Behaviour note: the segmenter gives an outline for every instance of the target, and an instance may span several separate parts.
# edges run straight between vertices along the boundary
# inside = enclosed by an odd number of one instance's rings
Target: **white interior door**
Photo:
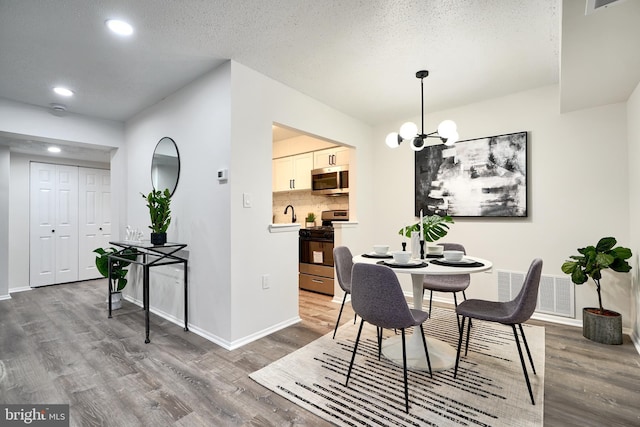
[[[56,165],[56,210],[55,214],[56,222],[54,235],[55,245],[55,262],[56,268],[55,283],[64,283],[78,280],[78,167]]]
[[[33,287],[74,281],[78,280],[78,167],[35,163],[31,165],[30,200],[30,285]]]
[[[95,259],[96,255],[93,250],[100,247],[108,247],[111,234],[111,213],[110,170],[105,170],[80,167],[79,172],[79,260],[79,280],[86,280],[102,277],[95,267]]]
[[[55,244],[54,240],[55,224],[55,165],[32,163],[30,171],[30,281],[31,287],[53,284],[55,279]]]

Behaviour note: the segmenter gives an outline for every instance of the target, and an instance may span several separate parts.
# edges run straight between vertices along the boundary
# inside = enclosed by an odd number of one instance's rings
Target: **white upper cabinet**
[[[313,168],[315,169],[328,167],[333,166],[349,165],[349,147],[334,147],[334,148],[328,149],[323,150],[314,152],[314,162]]]
[[[311,188],[311,171],[313,167],[313,157],[311,153],[297,155],[274,159],[272,167],[272,180],[274,192],[282,191],[303,190],[307,190]]]

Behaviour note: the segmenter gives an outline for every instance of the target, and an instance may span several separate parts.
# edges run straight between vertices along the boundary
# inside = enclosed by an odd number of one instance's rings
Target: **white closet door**
[[[79,280],[87,280],[101,277],[95,266],[95,259],[96,255],[93,250],[100,247],[108,247],[111,234],[111,211],[110,172],[106,170],[86,168],[80,167],[79,173]]]
[[[33,287],[74,281],[78,280],[78,167],[35,163],[31,163],[30,214],[30,283]]]
[[[56,268],[55,283],[64,283],[78,280],[78,167],[56,165],[56,175],[57,179],[56,186],[56,217],[55,240],[56,253],[55,257],[56,263]]]
[[[55,244],[54,240],[55,226],[55,165],[32,163],[30,171],[30,281],[31,287],[53,284],[55,280]]]

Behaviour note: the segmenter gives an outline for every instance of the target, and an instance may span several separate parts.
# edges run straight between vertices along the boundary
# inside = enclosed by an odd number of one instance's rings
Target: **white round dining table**
[[[483,264],[482,266],[448,266],[431,263],[431,258],[420,260],[412,260],[412,262],[421,261],[425,262],[427,266],[410,268],[404,267],[395,268],[387,264],[396,274],[410,274],[412,279],[414,309],[422,310],[423,294],[423,282],[425,275],[446,275],[469,274],[487,271],[492,268],[492,263],[486,259],[465,255],[464,259],[474,261]],[[454,368],[456,356],[456,349],[441,340],[425,335],[432,369],[434,372]],[[414,333],[406,339],[407,368],[417,370],[428,370],[426,358],[422,341],[418,333]],[[398,335],[384,340],[382,347],[382,354],[388,359],[401,366],[403,362],[401,336]],[[353,257],[353,263],[361,263],[376,264],[382,260],[378,258],[372,258],[358,255]],[[390,258],[383,261],[392,261]]]

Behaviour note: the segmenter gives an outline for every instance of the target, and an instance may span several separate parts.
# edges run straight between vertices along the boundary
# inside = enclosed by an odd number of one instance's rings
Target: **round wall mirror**
[[[153,154],[151,169],[151,178],[153,189],[163,191],[166,189],[173,195],[177,186],[180,170],[180,160],[177,146],[173,139],[168,137],[163,137],[157,144]]]

